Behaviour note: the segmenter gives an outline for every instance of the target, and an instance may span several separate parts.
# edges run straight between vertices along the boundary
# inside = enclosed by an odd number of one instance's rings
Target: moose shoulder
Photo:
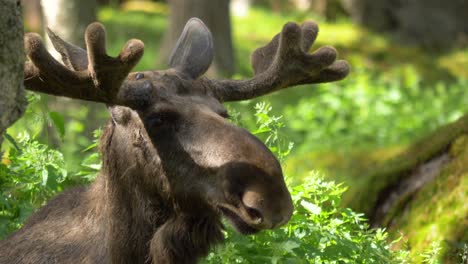
[[[292,201],[277,160],[264,144],[244,129],[236,127],[226,120],[227,113],[221,102],[251,99],[289,86],[340,80],[348,74],[349,68],[345,61],[336,61],[336,50],[330,47],[323,47],[311,54],[307,53],[318,33],[317,25],[309,21],[302,24],[287,23],[282,30],[269,44],[256,50],[251,57],[255,75],[249,80],[213,80],[202,76],[210,65],[213,57],[212,35],[202,22],[196,18],[189,20],[170,58],[170,70],[129,73],[143,55],[143,42],[131,39],[116,58],[107,55],[105,47],[105,31],[100,23],[92,23],[85,32],[86,50],[67,43],[50,31],[49,36],[62,57],[64,65],[56,61],[46,50],[39,36],[31,33],[24,37],[29,60],[25,68],[25,86],[30,90],[61,96],[104,103],[108,106],[111,118],[104,131],[100,144],[103,160],[103,168],[95,182],[89,186],[71,189],[56,197],[32,216],[22,228],[0,243],[0,263],[194,263],[207,254],[210,248],[223,240],[221,217],[225,217],[240,233],[249,234],[283,225],[290,219],[293,209]]]

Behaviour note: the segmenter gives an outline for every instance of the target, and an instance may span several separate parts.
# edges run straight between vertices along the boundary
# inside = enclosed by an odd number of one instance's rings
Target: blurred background
[[[343,198],[343,206],[365,213],[372,225],[388,228],[391,238],[403,237],[396,247],[406,247],[416,251],[429,247],[433,241],[442,241],[444,261],[459,260],[455,252],[468,252],[468,116],[468,10],[468,1],[411,0],[174,0],[160,1],[84,0],[22,0],[25,31],[43,34],[47,26],[64,39],[79,46],[84,46],[84,31],[89,22],[100,21],[105,25],[108,35],[107,47],[114,56],[129,38],[138,38],[145,42],[145,55],[135,70],[165,69],[168,56],[189,17],[200,17],[214,34],[215,60],[208,73],[209,77],[243,79],[251,77],[250,55],[255,49],[268,43],[288,20],[299,23],[311,19],[319,24],[320,33],[311,51],[323,45],[332,45],[339,51],[341,59],[348,60],[352,68],[349,78],[336,83],[291,88],[251,101],[228,104],[233,121],[254,132],[257,136],[270,141],[275,152],[283,161],[285,174],[293,181],[299,181],[312,170],[322,171],[327,179],[343,182],[348,189]],[[84,181],[79,175],[88,175],[100,167],[96,146],[97,138],[109,115],[103,105],[30,93],[27,113],[7,131],[12,140],[3,146],[6,153],[17,142],[31,138],[63,153],[64,166],[71,176],[70,186]]]

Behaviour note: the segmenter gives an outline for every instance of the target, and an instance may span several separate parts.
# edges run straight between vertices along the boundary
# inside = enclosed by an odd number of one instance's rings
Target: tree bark
[[[23,83],[24,52],[23,35],[23,26],[21,14],[21,6],[19,0],[0,0],[0,84],[0,147],[3,140],[3,134],[7,128],[20,118],[26,108],[27,102],[25,98]]]
[[[231,32],[231,26],[229,8],[229,0],[193,0],[189,1],[181,0],[169,0],[170,11],[169,26],[166,32],[160,53],[158,64],[167,64],[167,60],[179,37],[187,20],[193,17],[198,17],[206,24],[212,33],[215,48],[214,63],[210,69],[208,74],[215,75],[219,75],[228,76],[234,74],[234,55]]]

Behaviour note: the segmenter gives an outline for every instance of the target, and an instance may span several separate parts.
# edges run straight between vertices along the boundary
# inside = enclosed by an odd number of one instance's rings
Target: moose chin
[[[55,48],[62,56],[63,64],[58,62],[47,52],[39,35],[29,32],[24,38],[29,61],[25,64],[24,83],[27,89],[48,94],[103,103],[107,105],[111,117],[100,140],[103,165],[98,177],[90,186],[70,189],[59,195],[30,217],[21,229],[0,242],[0,263],[10,264],[18,263],[194,263],[208,254],[211,247],[223,241],[223,225],[221,220],[224,216],[241,234],[252,234],[267,229],[274,229],[288,222],[293,212],[293,204],[278,161],[264,144],[247,131],[232,124],[222,103],[250,99],[292,86],[336,81],[345,78],[350,69],[346,61],[336,60],[337,52],[333,47],[323,47],[312,53],[308,52],[318,33],[317,24],[310,22],[285,24],[281,32],[266,45],[252,53],[253,78],[245,80],[215,80],[203,76],[211,64],[213,57],[213,43],[211,33],[201,20],[192,17],[187,23],[170,57],[169,70],[130,72],[143,55],[144,45],[140,40],[129,40],[117,57],[107,56],[104,27],[98,23],[89,24],[85,34],[86,50],[66,42],[49,30],[48,34]]]

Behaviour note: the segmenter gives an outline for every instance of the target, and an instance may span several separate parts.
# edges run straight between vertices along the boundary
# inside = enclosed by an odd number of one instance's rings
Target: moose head
[[[278,161],[264,144],[247,131],[232,124],[222,103],[255,98],[290,86],[337,81],[344,78],[350,72],[346,61],[336,60],[337,52],[333,47],[323,47],[310,54],[308,52],[318,33],[317,24],[308,21],[300,25],[289,22],[267,45],[256,50],[252,55],[253,77],[247,80],[215,80],[203,76],[212,63],[214,50],[211,33],[200,19],[192,18],[187,23],[170,57],[168,70],[156,71],[130,72],[143,55],[144,45],[140,40],[129,40],[117,57],[107,56],[104,26],[98,23],[89,24],[85,34],[86,50],[65,42],[49,30],[48,34],[54,46],[61,55],[64,65],[56,61],[46,50],[39,35],[30,33],[24,38],[29,61],[25,67],[25,86],[31,90],[59,96],[104,103],[108,106],[112,118],[102,138],[103,170],[100,176],[105,183],[101,193],[107,193],[107,200],[118,200],[108,210],[119,208],[134,196],[137,201],[114,217],[126,218],[122,214],[127,211],[134,224],[138,209],[145,218],[141,222],[150,227],[144,228],[142,244],[151,251],[142,254],[150,255],[154,263],[184,263],[178,255],[181,247],[187,257],[195,259],[207,253],[210,244],[221,240],[219,217],[224,216],[241,233],[248,234],[281,226],[289,220],[293,211],[293,204]],[[125,251],[113,240],[109,245],[109,252]],[[201,238],[208,229],[214,229],[212,241],[206,241]],[[122,232],[122,226],[111,229],[117,224],[112,222],[107,234],[118,229]],[[176,244],[187,235],[183,246]],[[153,203],[144,202],[158,200]]]

